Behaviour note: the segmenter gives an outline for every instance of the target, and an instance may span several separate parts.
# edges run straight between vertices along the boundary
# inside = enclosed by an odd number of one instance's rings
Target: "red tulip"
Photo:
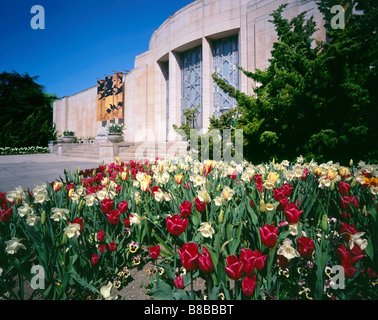
[[[185,243],[182,248],[178,249],[178,252],[180,256],[182,265],[187,271],[193,271],[197,269],[199,264],[198,257],[199,259],[198,245],[194,243]]]
[[[108,242],[108,247],[110,251],[115,251],[117,248],[117,244],[114,242],[110,242],[109,244]]]
[[[310,238],[309,237],[301,236],[301,238],[298,238],[296,239],[297,243],[297,248],[299,253],[301,257],[308,259],[311,258],[313,253],[315,249],[314,245],[314,241]]]
[[[210,274],[214,272],[214,267],[212,258],[210,253],[206,247],[204,245],[202,249],[203,254],[199,256],[199,267],[202,272],[206,274]]]
[[[290,196],[293,189],[294,188],[290,185],[292,184],[283,183],[282,185],[282,189],[285,196],[288,197]]]
[[[353,196],[343,196],[341,199],[341,204],[343,209],[347,211],[351,211],[353,206],[356,208],[359,208],[359,202],[358,198],[357,198]]]
[[[106,246],[103,244],[101,245],[100,245],[99,249],[102,254],[106,249]]]
[[[158,244],[157,246],[153,246],[149,247],[149,251],[151,258],[155,260],[156,259],[157,259],[160,254],[160,247]]]
[[[296,224],[298,221],[300,216],[303,212],[303,210],[299,210],[295,203],[293,202],[292,202],[288,204],[285,209],[285,217],[289,224]]]
[[[6,193],[4,192],[0,192],[0,206],[1,206],[5,203],[7,202],[6,195]]]
[[[13,215],[13,209],[11,208],[9,208],[5,210],[1,210],[0,213],[0,217],[1,221],[5,223],[9,223],[12,219]]]
[[[348,192],[350,189],[350,185],[348,183],[344,182],[339,182],[338,188],[341,195],[345,196]]]
[[[114,225],[119,223],[120,221],[120,212],[117,210],[114,210],[110,211],[107,215],[108,220],[111,224],[115,224]]]
[[[109,199],[104,199],[101,204],[101,208],[103,213],[106,214],[110,212],[113,208],[114,204],[114,201],[112,201]]]
[[[100,240],[100,242],[104,240],[105,238],[105,234],[104,230],[100,230],[97,234],[97,238],[99,242]]]
[[[118,206],[118,209],[120,213],[126,213],[128,209],[128,202],[126,201],[121,201]]]
[[[99,261],[99,256],[97,254],[93,254],[90,261],[92,265],[96,265]]]
[[[177,289],[183,289],[184,287],[184,280],[183,276],[178,276],[175,280],[174,278],[174,283]]]
[[[180,215],[184,218],[188,218],[190,215],[192,210],[192,206],[191,202],[187,201],[184,201],[186,202],[180,204],[179,211],[180,209]]]
[[[288,198],[284,198],[280,200],[279,201],[279,205],[277,207],[277,211],[284,211],[287,206],[289,202],[289,199]]]
[[[259,271],[260,271],[264,268],[267,255],[262,255],[262,252],[260,251],[255,250],[254,252],[255,254],[255,268]]]
[[[259,229],[261,240],[263,244],[264,245],[269,248],[271,248],[275,246],[277,240],[278,228],[273,225],[269,225],[265,224],[263,228],[259,227]]]
[[[250,296],[252,295],[257,285],[256,276],[257,275],[252,275],[254,276],[245,276],[245,277],[242,282],[242,290],[245,295],[249,297]]]
[[[341,244],[336,250],[336,254],[340,260],[341,261],[341,265],[344,269],[345,275],[345,277],[349,279],[354,277],[356,270],[355,264],[364,257],[363,251],[357,246],[355,246],[351,249],[347,248],[344,244]]]
[[[274,190],[273,188],[274,198],[277,201],[283,200],[282,199],[286,198],[286,197],[282,189],[276,188]]]
[[[185,230],[188,224],[188,219],[181,219],[181,217],[177,214],[171,217],[167,216],[166,219],[166,225],[169,232],[174,236],[178,236],[182,234]]]
[[[226,273],[228,276],[230,278],[234,280],[240,279],[242,276],[243,267],[243,263],[238,259],[236,255],[232,255],[227,257],[226,262],[227,266],[225,268]]]
[[[200,201],[198,197],[196,198],[195,199],[195,206],[197,210],[197,211],[202,212],[204,212],[206,209],[206,203],[201,201],[201,199]]]
[[[128,217],[123,220],[123,222],[125,227],[129,227],[130,225],[130,215],[132,217],[131,213]]]
[[[255,268],[255,262],[256,258],[253,250],[249,249],[242,249],[241,252],[239,260],[242,262],[243,266],[243,272],[247,275],[252,275],[253,272]]]

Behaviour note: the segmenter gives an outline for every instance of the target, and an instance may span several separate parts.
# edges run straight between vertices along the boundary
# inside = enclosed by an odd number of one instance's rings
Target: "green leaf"
[[[154,285],[152,289],[150,290],[148,294],[154,299],[157,300],[172,300],[173,298],[173,292],[171,286],[170,287],[167,283],[160,281],[158,284],[154,283]]]
[[[374,250],[373,245],[371,240],[367,242],[369,243],[368,244],[365,250],[366,253],[373,263],[374,259],[373,261],[374,255]]]

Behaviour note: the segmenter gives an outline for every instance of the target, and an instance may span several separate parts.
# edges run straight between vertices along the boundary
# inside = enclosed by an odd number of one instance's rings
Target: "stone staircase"
[[[64,144],[64,149],[61,153],[62,156],[70,157],[74,158],[95,159],[99,159],[99,146],[92,143],[82,143],[84,144],[77,143],[74,143],[70,144]]]
[[[81,144],[75,143],[70,144],[64,143],[54,149],[54,152],[62,156],[75,158],[79,158],[97,160],[114,161],[114,157],[119,156],[120,160],[126,162],[132,160],[152,159],[157,157],[162,158],[167,156],[182,155],[186,155],[187,142],[156,142],[146,141],[144,142],[139,142],[133,143],[129,142],[97,144],[98,143],[85,143]]]
[[[182,155],[186,153],[187,142],[154,142],[146,141],[144,142],[130,143],[129,146],[120,146],[119,149],[118,155],[121,161],[139,160],[157,158],[155,157],[163,158],[167,156]]]

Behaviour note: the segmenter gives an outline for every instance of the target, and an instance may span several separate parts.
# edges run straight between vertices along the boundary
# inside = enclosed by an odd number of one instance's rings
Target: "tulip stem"
[[[193,271],[190,272],[191,280],[191,299],[194,300],[194,296],[193,283]]]
[[[173,276],[175,279],[176,275],[176,239],[174,236],[174,265]]]
[[[208,300],[210,300],[211,286],[211,284],[210,273],[207,277],[207,284],[208,296]]]

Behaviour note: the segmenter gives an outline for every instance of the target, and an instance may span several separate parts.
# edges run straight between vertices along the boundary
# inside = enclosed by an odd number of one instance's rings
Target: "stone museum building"
[[[149,50],[135,57],[134,68],[126,73],[117,72],[102,79],[93,79],[94,86],[76,94],[63,98],[54,102],[54,121],[60,134],[66,130],[73,130],[78,138],[95,137],[101,128],[110,123],[124,123],[127,128],[124,132],[125,141],[132,143],[151,141],[171,142],[179,140],[179,135],[173,130],[173,124],[180,125],[184,119],[183,114],[186,109],[199,107],[199,112],[193,126],[205,132],[209,126],[209,119],[213,114],[217,116],[234,106],[236,102],[221,90],[214,82],[211,76],[214,72],[245,93],[253,94],[253,82],[236,68],[240,66],[249,71],[266,68],[269,63],[270,53],[277,38],[270,14],[282,4],[287,3],[284,13],[285,17],[291,19],[303,11],[307,11],[307,18],[313,16],[318,29],[315,35],[315,40],[325,40],[324,21],[314,0],[196,0],[166,19],[149,39]]]

